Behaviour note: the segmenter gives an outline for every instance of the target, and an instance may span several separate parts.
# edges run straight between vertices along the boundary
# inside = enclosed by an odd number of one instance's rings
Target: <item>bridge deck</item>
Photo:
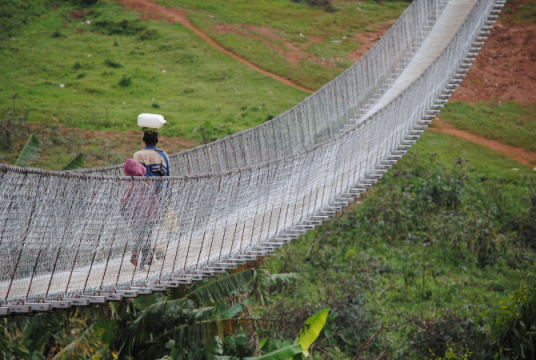
[[[469,14],[473,7],[477,4],[478,0],[451,0],[444,9],[442,14],[406,68],[393,84],[370,110],[366,114],[363,118],[363,120],[370,117],[375,113],[379,111],[401,93],[412,83],[419,78],[422,74],[433,62],[449,44],[454,36]]]

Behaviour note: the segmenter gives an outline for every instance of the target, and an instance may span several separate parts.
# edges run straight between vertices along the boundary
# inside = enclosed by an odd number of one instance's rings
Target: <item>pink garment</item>
[[[159,220],[160,214],[159,202],[152,183],[147,181],[135,181],[129,180],[122,183],[122,190],[125,196],[121,206],[121,213],[123,217],[128,223],[134,224],[150,223]],[[142,164],[132,159],[125,161],[124,170],[125,176],[144,176],[146,169]]]
[[[129,159],[125,162],[124,169],[125,176],[144,176],[146,169],[141,163],[132,159]]]

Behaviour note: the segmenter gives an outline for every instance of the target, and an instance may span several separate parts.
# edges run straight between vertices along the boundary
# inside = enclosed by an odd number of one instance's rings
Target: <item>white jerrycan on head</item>
[[[165,125],[166,121],[162,115],[154,114],[144,114],[146,113],[138,115],[138,126],[143,128],[158,129]]]

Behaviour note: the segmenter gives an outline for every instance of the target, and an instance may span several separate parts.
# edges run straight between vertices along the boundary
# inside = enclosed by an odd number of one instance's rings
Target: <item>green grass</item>
[[[304,2],[296,3],[289,0],[261,0],[253,2],[244,0],[231,0],[223,2],[188,0],[157,0],[160,5],[187,10],[192,23],[227,48],[265,69],[283,76],[310,89],[317,89],[352,64],[349,57],[350,53],[359,49],[361,43],[353,39],[359,33],[375,31],[386,28],[390,22],[396,20],[407,6],[408,2],[401,1],[383,2],[383,6],[372,0],[362,2],[334,1],[335,12],[326,12],[321,8],[308,5]],[[248,35],[232,33],[219,33],[214,31],[221,23],[243,30],[235,24],[244,24],[262,28],[272,31],[272,36],[263,35],[257,30],[249,30]],[[298,47],[316,61],[305,59],[294,66],[283,54],[290,50],[290,46]],[[340,58],[331,62],[336,68],[319,64],[323,57],[328,62],[333,59]],[[307,36],[316,37],[315,41],[309,40]],[[333,43],[334,40],[341,43]]]
[[[136,116],[143,112],[159,112],[169,121],[165,134],[199,140],[199,135],[192,131],[207,120],[219,128],[219,137],[260,124],[270,116],[275,116],[301,101],[308,94],[292,88],[255,71],[213,48],[181,25],[155,21],[141,22],[137,13],[127,12],[115,2],[99,2],[86,17],[90,24],[72,18],[70,14],[74,8],[64,5],[54,10],[46,11],[19,31],[14,40],[8,39],[0,43],[0,56],[3,62],[0,71],[0,113],[11,108],[16,94],[15,106],[29,109],[29,121],[45,123],[55,119],[64,127],[97,130],[117,130],[136,129]],[[160,106],[156,110],[152,105],[156,103]]]
[[[320,348],[315,355],[321,358],[354,358],[358,347],[382,325],[391,326],[411,320],[408,324],[387,330],[373,341],[368,349],[367,358],[376,358],[383,350],[392,358],[430,358],[429,348],[438,355],[444,355],[447,341],[457,351],[476,347],[477,317],[494,308],[524,281],[536,258],[534,233],[523,241],[521,235],[534,219],[535,209],[531,210],[529,183],[536,184],[526,177],[532,170],[478,145],[441,133],[427,132],[400,163],[369,192],[361,205],[352,207],[317,230],[309,233],[268,260],[265,265],[273,272],[299,272],[303,279],[294,287],[280,288],[270,309],[257,309],[265,316],[299,320],[328,304],[333,309]]]
[[[503,14],[501,18],[502,21],[507,22],[522,24],[536,24],[536,1],[532,0],[513,0],[506,3]]]
[[[436,164],[442,164],[442,166],[450,167],[454,166],[452,159],[457,158],[463,158],[469,160],[468,166],[476,168],[483,180],[487,178],[497,180],[516,181],[523,177],[535,173],[531,167],[521,164],[514,160],[483,146],[459,138],[454,136],[429,131],[421,138],[411,151],[415,151],[420,154],[433,157]],[[402,168],[408,162],[402,162],[399,166]],[[511,170],[515,168],[519,171]]]
[[[483,137],[501,142],[510,145],[523,148],[528,151],[536,152],[536,104],[530,104],[523,105],[512,101],[504,103],[497,101],[472,104],[457,101],[449,103],[441,114],[441,118],[455,126],[456,128],[470,132]]]
[[[48,0],[34,0],[30,2],[29,1],[15,0],[5,0],[0,3],[0,41],[17,36],[21,28],[23,28],[27,23],[31,22],[33,18],[47,9]]]

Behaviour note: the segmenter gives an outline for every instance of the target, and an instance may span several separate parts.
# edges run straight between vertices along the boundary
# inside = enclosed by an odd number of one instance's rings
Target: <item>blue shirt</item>
[[[141,163],[146,169],[145,176],[152,177],[170,176],[169,162],[167,154],[155,147],[148,146],[143,150],[139,151],[134,154],[133,159]]]

